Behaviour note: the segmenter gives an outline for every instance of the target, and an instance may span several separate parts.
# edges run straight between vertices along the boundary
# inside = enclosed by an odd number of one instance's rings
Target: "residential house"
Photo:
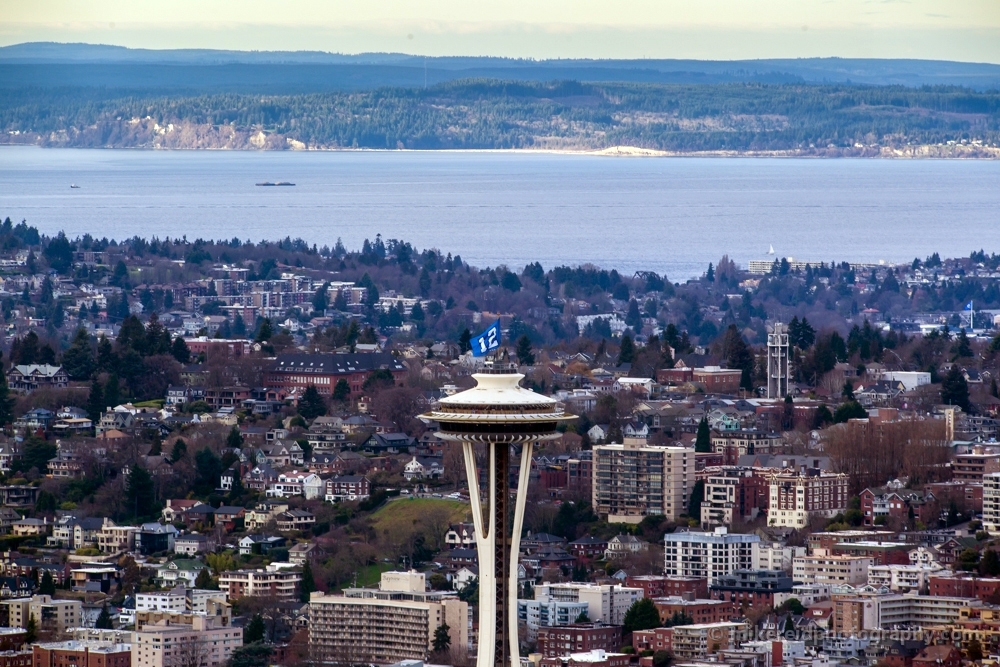
[[[438,479],[443,475],[444,471],[443,464],[439,459],[433,458],[425,458],[421,459],[415,456],[412,460],[404,466],[403,476],[409,481],[417,479]]]
[[[189,588],[194,588],[198,576],[207,565],[199,560],[178,558],[167,563],[160,568],[157,575],[157,579],[163,587],[173,588],[178,585],[183,585]]]
[[[240,539],[238,545],[240,555],[267,554],[271,549],[285,546],[287,540],[283,537],[277,536],[258,535],[248,535]]]
[[[325,500],[329,502],[352,501],[360,501],[367,500],[370,496],[371,485],[369,479],[362,475],[344,475],[327,479],[325,483]]]
[[[310,529],[316,523],[316,518],[314,514],[308,510],[296,509],[291,509],[277,515],[275,519],[277,528],[280,532],[290,532]]]
[[[605,560],[615,560],[624,558],[648,550],[650,544],[632,535],[625,535],[619,534],[608,541],[604,556]]]
[[[203,534],[193,533],[189,533],[175,538],[174,551],[175,554],[186,556],[195,556],[199,554],[214,552],[218,545],[217,541],[214,535],[210,533]]]
[[[235,506],[224,506],[215,509],[215,526],[221,526],[228,532],[232,532],[238,528],[242,528],[246,512],[246,508]]]
[[[266,497],[282,498],[302,495],[307,499],[319,498],[323,494],[325,483],[317,474],[306,472],[293,471],[285,473],[281,473],[276,481],[268,485],[266,489]]]
[[[286,504],[265,502],[258,504],[254,509],[246,511],[244,519],[245,529],[249,531],[254,531],[262,529],[266,526],[280,513],[286,511],[290,507]]]
[[[66,388],[69,383],[68,375],[62,366],[56,366],[45,364],[13,365],[7,372],[7,380],[9,388],[13,391],[20,393],[30,393],[40,388]]]

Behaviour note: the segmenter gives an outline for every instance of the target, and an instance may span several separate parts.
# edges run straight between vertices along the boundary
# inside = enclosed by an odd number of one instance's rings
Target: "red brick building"
[[[563,626],[549,627],[542,627],[538,628],[537,651],[544,658],[552,658],[596,649],[600,649],[610,652],[618,651],[623,644],[623,633],[622,626],[614,626],[586,623],[581,623]]]
[[[740,369],[726,369],[716,366],[708,366],[701,368],[694,368],[692,375],[693,382],[703,385],[707,393],[735,394],[739,391],[742,374]]]
[[[977,598],[985,602],[1000,599],[1000,578],[946,575],[932,575],[929,580],[929,587],[928,594],[932,596]]]
[[[115,644],[93,641],[66,641],[33,644],[33,667],[131,667],[131,647],[126,644]]]
[[[33,651],[29,649],[27,650],[7,650],[0,652],[0,667],[32,667],[33,663]]]
[[[889,542],[879,543],[862,541],[863,542],[846,543],[835,545],[831,551],[834,556],[849,556],[871,558],[874,565],[888,565],[893,564],[904,565],[910,563],[909,552],[914,548],[913,544]]]
[[[733,611],[732,605],[725,601],[720,600],[694,599],[685,599],[679,596],[652,598],[660,616],[661,623],[666,623],[676,615],[682,615],[692,619],[694,624],[711,623],[729,621]]]
[[[586,563],[595,560],[602,560],[609,542],[605,539],[593,536],[585,536],[569,543],[568,547],[569,551],[576,559],[578,563]]]
[[[352,396],[360,396],[363,392],[363,384],[374,371],[385,370],[391,373],[396,383],[402,382],[408,372],[406,366],[390,353],[361,353],[359,354],[283,354],[278,356],[270,368],[266,371],[264,384],[271,388],[288,391],[295,389],[303,390],[312,384],[321,394],[330,395],[341,378],[348,383]]]
[[[632,636],[632,645],[638,653],[649,650],[654,651],[672,651],[672,628],[657,628],[655,629],[633,631]]]
[[[625,585],[644,589],[644,597],[653,598],[673,596],[686,597],[693,597],[693,599],[709,599],[707,578],[684,576],[645,575],[627,576]]]

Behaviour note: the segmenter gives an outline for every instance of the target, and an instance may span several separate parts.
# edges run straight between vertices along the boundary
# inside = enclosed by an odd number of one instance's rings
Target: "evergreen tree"
[[[945,377],[942,381],[941,390],[941,396],[942,404],[960,406],[964,412],[968,413],[970,410],[969,389],[968,384],[961,370],[957,364],[953,364]]]
[[[222,467],[220,459],[207,446],[195,453],[195,466],[196,470],[195,489],[200,495],[209,495],[218,485],[220,476],[222,472]]]
[[[754,357],[735,324],[730,324],[722,336],[722,354],[725,358],[730,369],[738,369],[742,370],[741,383],[741,388],[752,391],[752,375],[754,367]]]
[[[171,452],[171,460],[174,464],[179,461],[187,455],[187,447],[186,442],[182,439],[178,438],[173,445]]]
[[[96,366],[96,362],[91,347],[89,335],[84,328],[78,329],[70,346],[63,355],[62,364],[69,377],[74,380],[85,380],[90,378]]]
[[[1000,574],[1000,558],[995,550],[987,548],[984,552],[979,565],[981,575],[989,577],[994,577]]]
[[[703,417],[699,423],[696,436],[695,449],[696,452],[703,453],[712,452],[710,429],[707,417]]]
[[[465,328],[462,332],[459,338],[459,343],[460,353],[463,354],[471,350],[471,341],[472,335],[469,329]]]
[[[228,495],[229,502],[232,504],[237,504],[245,493],[245,490],[240,475],[237,473],[234,477],[233,482]]]
[[[690,496],[687,511],[688,517],[700,521],[701,513],[701,504],[704,499],[704,480],[698,480],[694,485]]]
[[[132,513],[133,518],[138,519],[147,518],[155,514],[155,490],[152,479],[148,471],[138,463],[131,467],[126,483],[125,509]]]
[[[14,404],[14,400],[10,395],[9,387],[7,381],[6,376],[0,364],[0,427],[13,423],[14,419],[13,408]]]
[[[31,614],[25,628],[25,644],[31,644],[36,643],[38,631],[38,625],[36,620],[34,614]]]
[[[714,267],[712,263],[710,263],[707,270],[706,275],[706,280],[709,282],[715,282],[715,272]]]
[[[300,602],[309,603],[311,593],[317,590],[310,562],[307,559],[302,568],[300,587]]]
[[[964,327],[961,328],[958,336],[951,350],[953,354],[953,359],[966,358],[974,356],[970,341]]]
[[[255,338],[255,342],[264,343],[270,340],[273,335],[273,331],[271,322],[269,318],[264,318],[259,326],[257,334]]]
[[[272,663],[269,659],[273,652],[272,647],[260,641],[248,643],[245,641],[243,646],[235,648],[232,652],[228,667],[267,667]]]
[[[328,411],[324,400],[314,385],[310,384],[306,389],[298,402],[298,412],[305,420],[311,420],[323,415]]]
[[[105,406],[112,408],[118,406],[121,402],[119,380],[117,373],[113,373],[109,375],[105,384],[103,393]]]
[[[262,616],[256,613],[252,618],[249,624],[245,627],[243,640],[245,644],[264,641],[266,629]]]
[[[642,630],[660,627],[660,620],[659,613],[651,598],[642,598],[633,603],[626,613],[623,622],[623,630],[627,634],[637,630]]]
[[[253,642],[247,643],[244,639],[244,644],[234,649],[232,656],[229,660],[229,667],[268,667],[271,663],[269,659],[275,650],[263,642]]]
[[[181,364],[186,364],[190,362],[190,351],[183,337],[179,336],[174,339],[174,340],[171,346],[170,354]]]
[[[239,429],[237,426],[233,426],[227,436],[225,444],[227,448],[234,449],[241,449],[243,444],[243,439]]]
[[[39,586],[39,594],[53,596],[55,595],[56,588],[54,579],[49,571],[45,571],[41,579]]]
[[[627,333],[622,338],[617,364],[619,365],[633,362],[635,355],[635,349],[634,344],[631,338]]]
[[[162,456],[162,441],[160,437],[158,430],[154,435],[151,447],[148,453],[148,456]]]
[[[203,590],[216,590],[217,586],[211,576],[211,574],[208,568],[202,568],[195,581],[195,588]]]
[[[532,349],[530,338],[525,333],[517,340],[516,349],[516,355],[520,364],[529,366],[534,364],[535,358]]]
[[[324,314],[329,305],[329,300],[328,291],[330,286],[330,282],[326,282],[315,293],[312,304],[314,311]]]
[[[340,402],[345,402],[350,399],[351,391],[349,383],[345,379],[341,378],[337,382],[333,389],[332,400]]]
[[[101,611],[95,623],[95,629],[113,629],[114,627],[112,619],[106,601],[102,607]]]
[[[449,651],[451,643],[449,632],[450,632],[450,628],[446,623],[442,623],[435,630],[432,643],[433,651],[439,654],[443,654]]]

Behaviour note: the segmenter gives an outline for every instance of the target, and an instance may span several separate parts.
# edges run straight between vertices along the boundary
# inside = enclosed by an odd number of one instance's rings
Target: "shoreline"
[[[457,148],[435,149],[329,147],[321,146],[309,146],[302,148],[279,148],[212,146],[93,146],[51,145],[35,142],[11,142],[0,139],[0,147],[32,147],[42,149],[113,150],[130,151],[285,153],[408,153],[546,155],[577,156],[610,158],[709,158],[862,159],[907,160],[944,160],[985,161],[1000,160],[1000,147],[961,145],[918,145],[901,148],[874,146],[862,148],[806,149],[758,151],[750,150],[673,151],[626,146],[615,146],[602,149],[530,148]]]

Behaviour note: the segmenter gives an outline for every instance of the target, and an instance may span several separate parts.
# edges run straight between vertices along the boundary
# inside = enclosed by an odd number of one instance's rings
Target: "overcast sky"
[[[433,55],[488,55],[517,57],[672,58],[722,59],[825,56],[858,57],[903,57],[1000,63],[1000,0],[505,0],[283,0],[279,2],[259,0],[0,0],[0,45],[31,41],[89,42],[152,48],[213,48],[247,50],[316,50],[346,53],[386,51]]]

